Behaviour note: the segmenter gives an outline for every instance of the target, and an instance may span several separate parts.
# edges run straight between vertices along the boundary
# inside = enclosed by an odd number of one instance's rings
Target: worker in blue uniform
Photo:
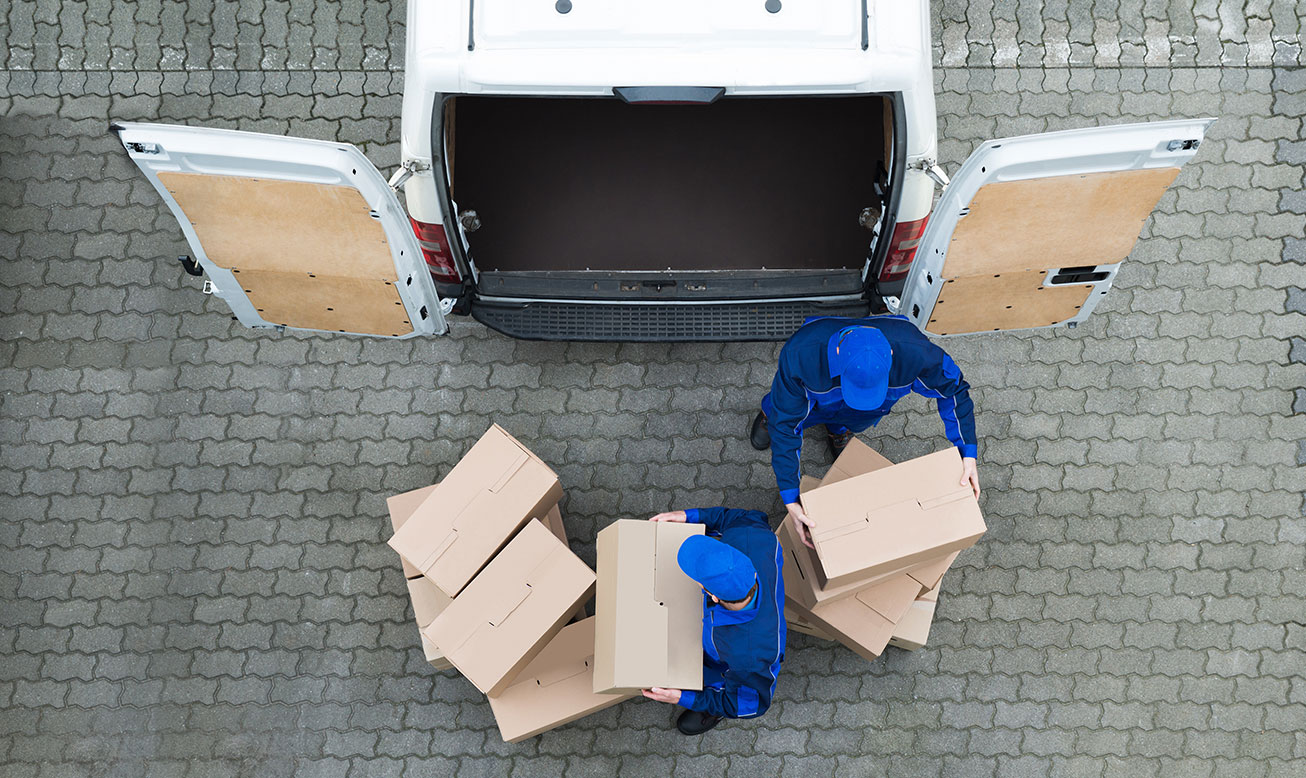
[[[701,691],[658,688],[643,690],[645,698],[681,705],[686,709],[677,720],[678,731],[693,736],[712,729],[724,718],[754,718],[764,714],[771,705],[777,677],[785,653],[786,623],[783,614],[782,552],[765,513],[718,507],[661,513],[650,518],[654,521],[703,523],[707,534],[688,537],[681,545],[676,558],[682,571],[704,589],[702,631],[704,660],[703,687]]]
[[[963,459],[962,485],[970,485],[978,499],[977,446],[973,406],[967,383],[951,357],[922,334],[907,318],[900,316],[879,316],[856,319],[830,317],[809,319],[783,346],[770,392],[764,397],[750,430],[750,443],[760,451],[770,446],[773,467],[782,499],[804,543],[811,545],[809,531],[815,525],[801,506],[799,491],[799,456],[804,429],[824,423],[832,456],[837,457],[854,434],[876,424],[903,397],[912,392],[934,399],[948,439],[958,448]]]

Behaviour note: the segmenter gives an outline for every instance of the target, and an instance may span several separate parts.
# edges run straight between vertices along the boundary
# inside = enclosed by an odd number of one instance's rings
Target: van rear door
[[[1058,326],[1080,322],[1090,315],[1110,287],[1119,268],[1134,246],[1144,223],[1185,162],[1194,156],[1213,118],[1071,130],[984,142],[967,160],[942,195],[925,230],[902,297],[901,310],[928,334],[945,335]]]
[[[226,301],[237,319],[247,326],[311,330],[400,338],[446,331],[434,284],[404,210],[376,167],[354,145],[228,130],[156,124],[118,124],[113,126],[125,148],[178,220],[195,256],[209,279],[213,292]]]

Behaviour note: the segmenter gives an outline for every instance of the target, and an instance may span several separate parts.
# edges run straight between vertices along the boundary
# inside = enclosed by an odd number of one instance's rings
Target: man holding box
[[[701,734],[715,727],[723,718],[752,718],[762,715],[770,706],[780,665],[783,661],[786,636],[781,550],[765,513],[717,507],[657,514],[650,521],[704,523],[708,536],[693,536],[683,541],[676,557],[681,570],[704,589],[702,640],[704,655],[703,689],[699,691],[659,688],[643,690],[644,696],[657,701],[678,704],[688,709],[677,719],[677,729],[687,735]]]
[[[750,428],[750,443],[759,450],[771,447],[773,467],[782,499],[800,531],[801,540],[810,547],[809,528],[815,526],[799,502],[799,456],[804,429],[820,424],[826,425],[832,455],[836,458],[854,434],[878,423],[899,399],[912,392],[935,399],[948,437],[964,457],[961,484],[970,486],[978,499],[980,492],[976,467],[977,445],[973,408],[968,385],[953,360],[903,316],[879,316],[860,319],[818,318],[807,321],[782,348],[773,384]]]

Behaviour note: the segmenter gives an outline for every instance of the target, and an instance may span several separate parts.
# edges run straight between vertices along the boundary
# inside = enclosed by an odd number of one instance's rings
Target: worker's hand
[[[969,485],[972,489],[976,498],[979,498],[981,491],[978,479],[977,468],[977,460],[973,457],[968,457],[963,459],[963,468],[962,475],[959,485],[965,486]]]
[[[785,504],[789,514],[794,520],[794,524],[800,539],[804,544],[810,548],[815,548],[810,538],[810,529],[815,527],[816,523],[810,519],[799,502]]]
[[[654,688],[641,690],[644,697],[657,701],[674,704],[679,702],[681,694],[681,690],[658,687],[652,687]]]
[[[687,521],[687,515],[686,511],[682,510],[681,511],[663,512],[650,517],[649,521],[660,522],[680,522],[682,523]]]

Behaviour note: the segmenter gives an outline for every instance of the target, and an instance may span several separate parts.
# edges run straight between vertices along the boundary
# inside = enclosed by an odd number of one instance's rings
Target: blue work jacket
[[[966,381],[949,355],[923,335],[907,318],[900,316],[879,316],[857,319],[828,317],[811,319],[792,336],[782,349],[770,394],[762,401],[771,438],[772,465],[783,502],[798,502],[800,477],[799,460],[803,429],[819,424],[827,424],[858,432],[877,423],[899,399],[913,392],[934,399],[948,439],[959,449],[962,457],[978,456],[973,404]],[[837,379],[830,375],[827,353],[828,338],[847,326],[877,327],[893,349],[887,396],[880,408],[868,411],[846,406]]]
[[[689,523],[703,523],[708,535],[715,537],[741,551],[752,561],[758,576],[758,590],[744,610],[733,611],[713,603],[705,594],[702,634],[704,657],[704,687],[701,691],[683,690],[678,703],[686,708],[715,716],[746,718],[760,716],[770,707],[779,670],[784,657],[786,623],[783,614],[784,592],[781,571],[782,553],[765,513],[717,507],[686,510]]]

